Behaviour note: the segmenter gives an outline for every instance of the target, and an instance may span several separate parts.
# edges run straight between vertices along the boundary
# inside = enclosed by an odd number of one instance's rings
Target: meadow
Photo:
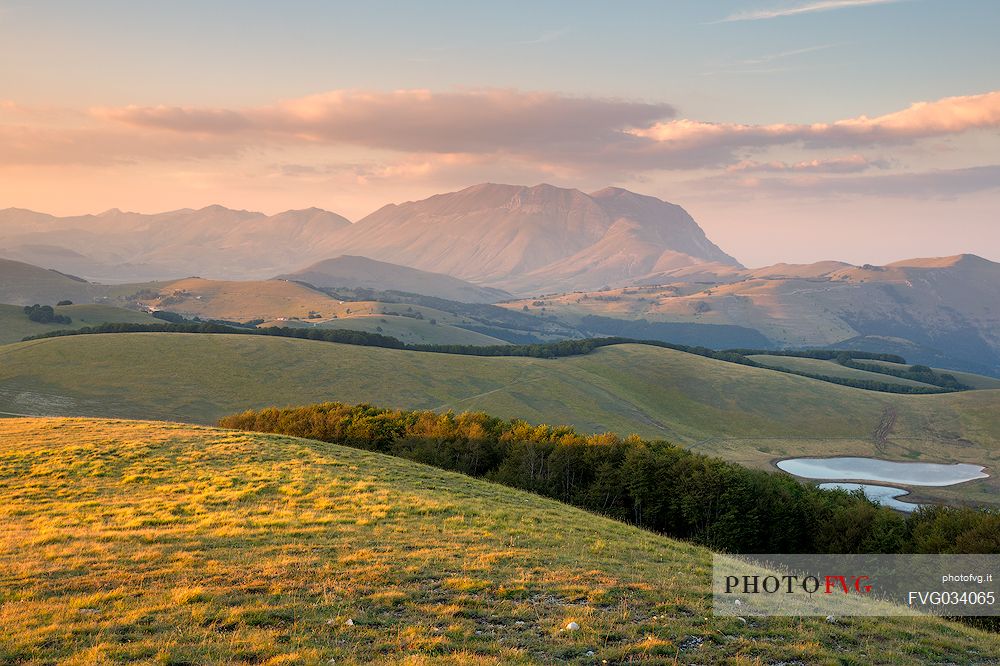
[[[583,432],[616,432],[669,441],[761,469],[772,469],[775,459],[799,455],[862,455],[931,462],[968,462],[996,469],[1000,460],[1000,392],[988,390],[932,395],[901,395],[860,390],[780,372],[728,363],[677,351],[643,345],[615,345],[585,355],[553,359],[466,356],[365,347],[304,340],[252,336],[140,333],[80,336],[31,341],[0,347],[0,411],[12,414],[98,416],[159,419],[209,424],[222,416],[253,407],[298,405],[319,402],[371,403],[394,408],[448,410],[482,410],[501,417],[571,425]],[[1000,482],[996,474],[987,479],[944,488],[914,489],[912,499],[998,504]]]
[[[710,552],[526,493],[379,454],[308,440],[167,423],[77,419],[4,419],[0,424],[0,662],[27,664],[232,664],[407,663],[411,664],[582,663],[703,663],[978,664],[1000,659],[998,636],[935,618],[757,618],[713,617],[709,611]]]

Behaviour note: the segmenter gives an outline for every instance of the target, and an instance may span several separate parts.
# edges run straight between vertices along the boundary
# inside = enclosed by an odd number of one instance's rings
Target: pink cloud
[[[557,93],[488,89],[438,93],[425,90],[382,91],[340,90],[243,109],[168,106],[99,108],[60,126],[42,123],[0,124],[0,164],[105,164],[149,160],[167,161],[252,156],[278,163],[294,161],[299,167],[288,173],[304,177],[311,159],[313,165],[386,165],[364,168],[358,177],[370,181],[388,178],[423,179],[480,167],[489,179],[489,169],[576,179],[633,180],[653,171],[727,167],[733,172],[856,173],[888,164],[856,155],[785,162],[754,161],[754,153],[775,146],[835,148],[907,143],[980,129],[1000,127],[1000,91],[914,104],[900,111],[874,117],[861,116],[828,123],[761,125],[705,122],[689,119],[671,120],[676,113],[670,104],[566,96]]]
[[[355,90],[340,90],[281,102],[271,106],[237,110],[172,107],[135,107],[95,110],[95,115],[135,127],[203,134],[242,134],[263,138],[351,144],[409,152],[473,153],[515,151],[561,144],[593,144],[612,140],[626,129],[645,126],[676,114],[669,104],[562,96],[556,93],[490,89],[436,94],[425,90],[405,90],[386,93]]]
[[[945,98],[934,102],[920,102],[900,111],[872,118],[861,116],[831,123],[754,125],[727,123],[710,123],[685,119],[657,123],[647,128],[628,130],[633,135],[661,143],[673,150],[692,150],[726,147],[731,148],[768,146],[801,143],[809,147],[874,145],[892,143],[902,143],[977,129],[1000,127],[1000,90],[978,95]]]

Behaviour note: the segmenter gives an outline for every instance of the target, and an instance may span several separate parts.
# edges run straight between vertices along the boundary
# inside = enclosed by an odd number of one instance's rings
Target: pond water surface
[[[925,486],[945,486],[988,477],[983,466],[965,463],[946,464],[913,462],[899,462],[860,457],[835,457],[831,458],[792,458],[776,462],[777,467],[796,476],[812,479],[835,480],[847,479],[885,482]]]
[[[909,494],[904,489],[885,486],[840,482],[842,483],[821,483],[818,487],[824,490],[844,490],[851,492],[861,489],[866,497],[877,504],[908,513],[914,511],[922,505],[914,503],[901,501],[896,498]]]

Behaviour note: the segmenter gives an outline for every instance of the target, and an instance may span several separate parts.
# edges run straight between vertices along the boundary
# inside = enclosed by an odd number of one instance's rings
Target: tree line
[[[922,508],[907,517],[871,502],[859,492],[827,491],[800,482],[787,474],[760,471],[693,452],[669,443],[611,434],[584,435],[567,426],[532,425],[520,420],[504,420],[480,412],[444,413],[384,409],[365,404],[326,403],[296,408],[252,410],[220,419],[221,427],[296,436],[384,453],[526,490],[676,538],[688,539],[717,550],[741,553],[1000,553],[1000,511],[935,506]]]
[[[917,381],[935,386],[944,391],[937,391],[924,387],[906,387],[897,384],[853,378],[840,378],[794,370],[782,369],[792,373],[856,387],[889,392],[908,393],[936,393],[946,391],[970,390],[972,387],[962,384],[954,375],[938,372],[925,365],[915,365],[898,368],[863,361],[882,361],[906,366],[906,359],[896,354],[849,350],[787,350],[773,351],[750,349],[736,349],[731,351],[745,356],[766,355],[806,358],[833,361],[845,367]]]
[[[796,349],[771,350],[742,348],[729,350],[745,356],[760,355],[772,355],[835,361],[842,364],[846,361],[859,360],[875,360],[903,364],[907,363],[904,357],[895,354],[863,351],[849,350],[807,349],[800,350]]]
[[[897,368],[860,362],[853,360],[848,360],[840,364],[847,367],[890,375],[901,378],[930,384],[951,390],[968,390],[972,387],[962,384],[954,375],[947,373],[940,373],[925,365],[914,365]]]
[[[257,335],[296,338],[348,344],[403,349],[406,345],[395,338],[374,333],[336,329],[275,327],[257,328],[245,328],[211,322],[147,324],[135,323],[106,323],[96,326],[70,330],[53,331],[24,338],[25,341],[45,338],[78,335],[117,333],[156,332],[176,333]]]

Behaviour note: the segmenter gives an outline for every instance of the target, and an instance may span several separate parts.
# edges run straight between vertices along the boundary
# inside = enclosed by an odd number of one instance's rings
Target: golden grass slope
[[[312,310],[330,317],[338,302],[324,294],[295,283],[280,280],[236,281],[207,280],[199,278],[188,278],[159,286],[160,298],[150,299],[144,304],[187,315],[241,321],[260,319],[274,319],[280,317],[308,317]]]
[[[536,423],[570,424],[585,432],[615,431],[665,439],[751,466],[772,470],[775,459],[799,455],[856,455],[931,462],[963,462],[986,465],[990,478],[943,488],[914,489],[913,501],[940,499],[998,503],[1000,483],[1000,391],[988,390],[932,395],[900,395],[855,389],[766,369],[731,364],[668,349],[639,345],[608,346],[587,355],[554,359],[449,355],[256,336],[141,333],[79,336],[13,344],[0,348],[0,411],[15,414],[105,416],[211,423],[221,416],[249,408],[295,405],[326,401],[367,402],[394,408],[477,410]]]
[[[709,613],[710,552],[532,495],[385,456],[307,440],[164,423],[70,419],[6,419],[0,427],[0,664],[347,664],[377,662],[422,664],[613,663],[823,663],[862,664],[989,663],[1000,658],[998,637],[939,619],[846,618],[833,625],[822,620],[714,618]],[[579,631],[560,631],[570,620],[579,623]]]

